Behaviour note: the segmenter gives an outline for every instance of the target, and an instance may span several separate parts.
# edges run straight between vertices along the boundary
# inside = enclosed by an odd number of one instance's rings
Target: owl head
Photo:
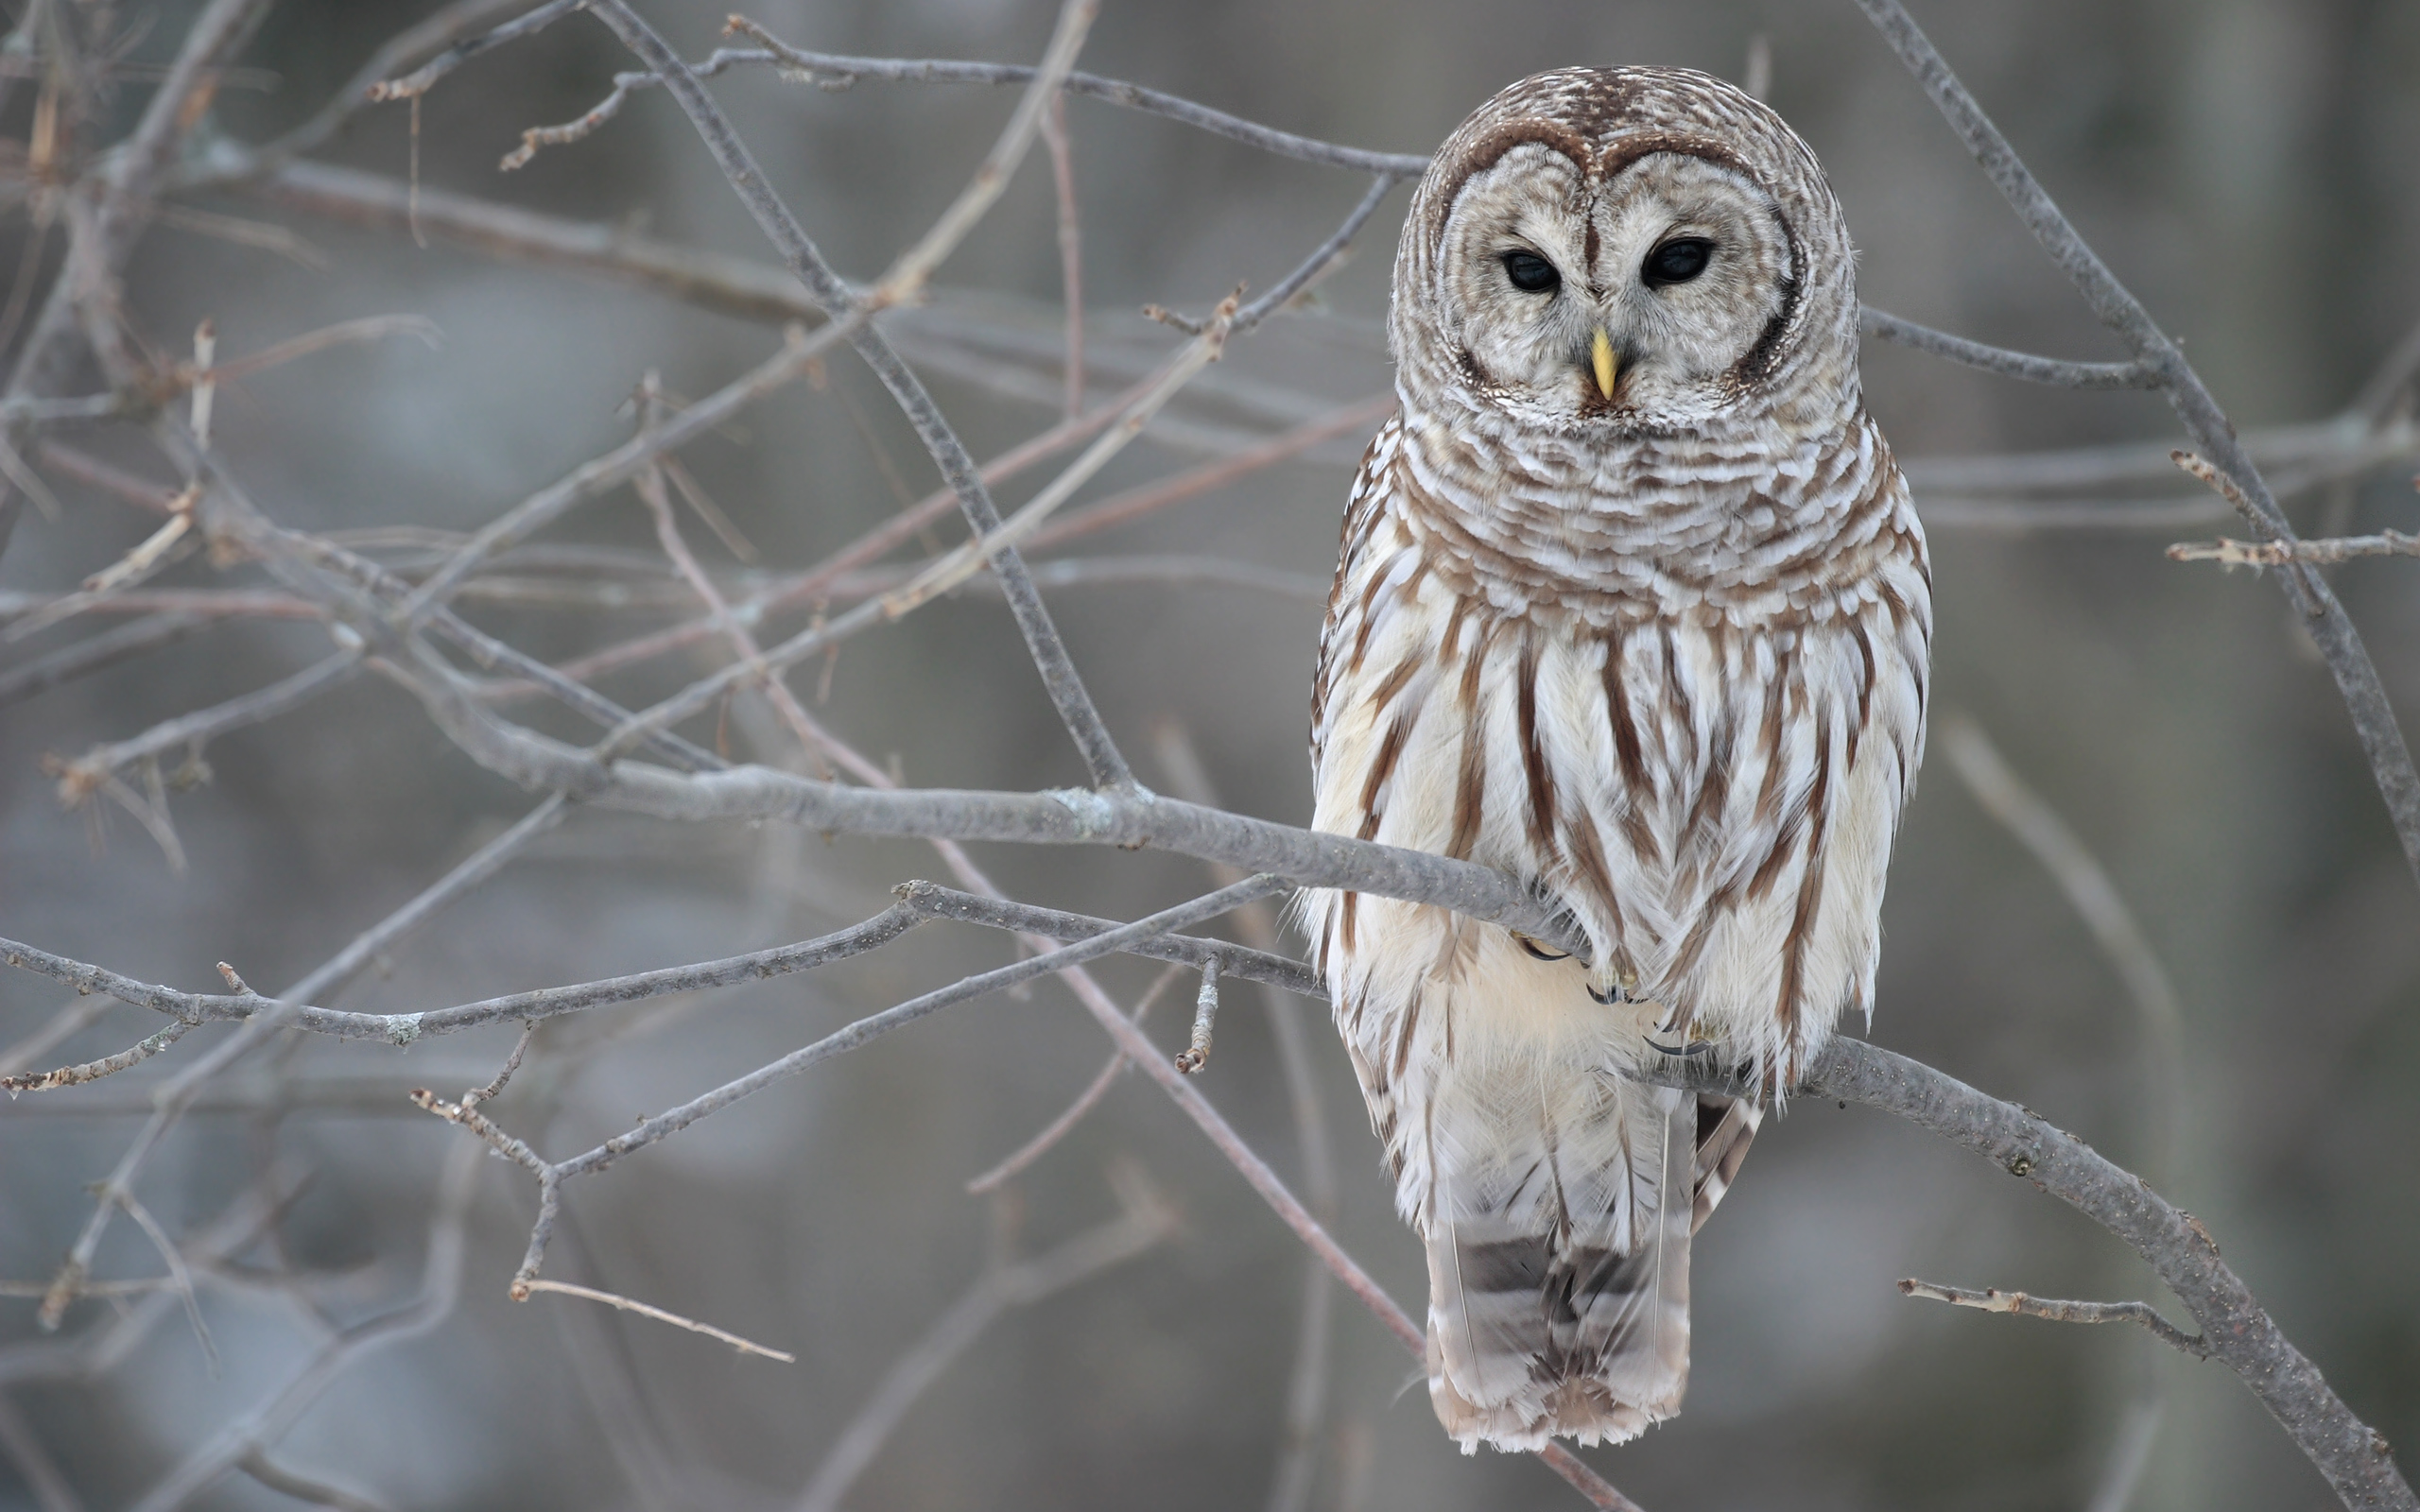
[[[1770,108],[1720,79],[1686,69],[1629,67],[1553,70],[1513,84],[1482,106],[1442,146],[1415,195],[1398,251],[1390,335],[1408,401],[1584,441],[1705,429],[1729,420],[1813,429],[1834,424],[1857,404],[1855,260],[1842,215],[1810,149]]]

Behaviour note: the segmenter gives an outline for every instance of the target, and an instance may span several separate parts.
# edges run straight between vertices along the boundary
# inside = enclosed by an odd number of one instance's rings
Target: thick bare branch
[[[2272,1414],[2349,1508],[2411,1512],[2419,1507],[2380,1434],[2353,1415],[2314,1366],[2283,1334],[2251,1291],[2222,1260],[2207,1228],[2081,1141],[2020,1107],[1991,1097],[1939,1071],[1867,1043],[1838,1039],[1820,1056],[1798,1090],[1802,1095],[1858,1102],[1893,1114],[1974,1152],[2089,1216],[2142,1257],[2191,1314],[2214,1357],[2226,1364]],[[1750,1096],[1754,1089],[1709,1069],[1677,1061],[1650,1069],[1651,1079]]]

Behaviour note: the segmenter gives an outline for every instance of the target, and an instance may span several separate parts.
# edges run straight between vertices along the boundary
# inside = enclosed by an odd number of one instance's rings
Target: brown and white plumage
[[[1887,444],[1860,404],[1852,249],[1839,208],[1807,147],[1767,108],[1714,78],[1680,69],[1562,70],[1517,83],[1480,109],[1441,149],[1412,203],[1398,256],[1391,333],[1402,407],[1368,449],[1348,508],[1313,704],[1316,827],[1510,869],[1564,908],[1590,943],[1589,965],[1435,908],[1333,891],[1306,898],[1305,915],[1406,1216],[1427,1244],[1431,1401],[1464,1448],[1625,1439],[1678,1409],[1687,1369],[1689,1240],[1737,1172],[1762,1108],[1632,1080],[1650,1057],[1698,1043],[1786,1089],[1850,1006],[1870,1011],[1885,867],[1922,749],[1931,608],[1925,541]]]

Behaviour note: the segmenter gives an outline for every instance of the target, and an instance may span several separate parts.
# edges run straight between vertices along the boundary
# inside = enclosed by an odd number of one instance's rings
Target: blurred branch
[[[203,746],[221,735],[268,720],[305,704],[344,682],[361,669],[362,656],[357,647],[345,649],[279,681],[214,707],[164,722],[130,740],[98,747],[73,760],[51,758],[44,762],[44,771],[58,779],[60,801],[70,808],[80,805],[108,779],[125,768],[184,747],[197,758]]]
[[[266,1488],[308,1504],[334,1508],[340,1512],[388,1512],[385,1504],[297,1473],[270,1459],[265,1452],[255,1452],[246,1456],[236,1467]]]
[[[1944,723],[1939,738],[1957,772],[1984,809],[2020,842],[2053,878],[2118,975],[2141,1018],[2151,1140],[2145,1167],[2160,1180],[2173,1179],[2184,1130],[2183,1017],[2176,993],[2165,967],[2102,867],[2064,818],[2016,775],[1976,722],[1955,712]]]
[[[1128,1064],[1122,1053],[1113,1052],[1090,1084],[1058,1115],[1025,1143],[996,1163],[965,1183],[968,1194],[980,1195],[995,1191],[1022,1173],[1060,1143],[1098,1105]],[[1139,1026],[1167,987],[1184,973],[1182,962],[1167,967],[1153,979],[1128,1017]]]
[[[89,215],[69,200],[72,238],[68,264],[56,278],[0,396],[0,403],[56,396],[87,335],[84,303],[104,299],[141,234],[154,195],[216,88],[218,72],[242,45],[268,9],[268,0],[209,0],[190,25],[166,73],[131,131],[95,173]],[[5,552],[18,510],[18,494],[0,486],[0,552]],[[0,451],[21,455],[28,431],[12,423],[0,438]]]
[[[2081,237],[1897,0],[1857,0],[2043,248],[2077,287],[2099,318],[2135,352],[2135,361],[2152,373],[2203,455],[2239,491],[2246,511],[2266,540],[2294,546],[2295,535],[2237,433],[2181,351]],[[2325,579],[2299,562],[2286,572],[2289,594],[2308,609],[2305,626],[2336,679],[2413,875],[2420,879],[2420,778],[2378,674],[2348,615]]]
[[[172,1512],[229,1472],[273,1447],[305,1411],[317,1403],[332,1382],[373,1351],[425,1334],[452,1314],[458,1297],[468,1208],[479,1164],[475,1146],[463,1145],[451,1154],[442,1166],[421,1282],[414,1294],[399,1305],[338,1331],[277,1391],[179,1463],[132,1505],[132,1512]]]
[[[0,1456],[5,1456],[26,1487],[40,1512],[83,1512],[83,1503],[12,1400],[0,1395]]]
[[[2138,1324],[2162,1342],[2197,1360],[2210,1359],[2213,1350],[2202,1337],[2184,1333],[2147,1304],[2139,1301],[2103,1302],[2043,1299],[2019,1292],[1986,1289],[1979,1291],[1944,1285],[1910,1278],[1896,1282],[1900,1293],[1979,1310],[2083,1324],[2128,1321]]]
[[[1299,1512],[1307,1505],[1319,1468],[1333,1362],[1332,1283],[1325,1267],[1316,1255],[1306,1257],[1296,1351],[1287,1393],[1283,1436],[1267,1503],[1268,1512]],[[1322,1097],[1299,1002],[1271,984],[1264,984],[1263,999],[1285,1083],[1297,1139],[1305,1203],[1314,1213],[1332,1222],[1338,1207],[1338,1181]],[[1174,791],[1184,799],[1211,807],[1224,806],[1184,725],[1172,717],[1157,721],[1151,733],[1155,751]],[[1280,932],[1271,909],[1256,904],[1236,914],[1235,928],[1254,949],[1275,952]],[[1218,881],[1233,880],[1232,868],[1212,867]]]
[[[529,36],[558,20],[583,8],[584,0],[550,0],[532,7],[514,20],[483,34],[454,43],[420,69],[402,78],[376,80],[361,92],[369,102],[414,99],[425,94],[436,83],[468,59],[497,46]]]
[[[27,699],[125,661],[143,656],[188,637],[208,623],[202,615],[185,611],[153,613],[60,648],[37,660],[0,674],[0,707]],[[291,600],[307,613],[317,615],[317,610]]]
[[[1077,1235],[1042,1255],[1011,1263],[994,1261],[907,1353],[901,1356],[828,1450],[796,1503],[797,1512],[833,1512],[917,1399],[1006,1311],[1032,1304],[1149,1250],[1175,1231],[1176,1214],[1150,1185],[1138,1166],[1113,1166],[1112,1178],[1124,1210],[1120,1216]]]
[[[1071,144],[1065,126],[1064,93],[1054,94],[1039,124],[1051,166],[1058,213],[1057,229],[1062,263],[1062,302],[1064,309],[1063,364],[1064,416],[1071,421],[1084,409],[1083,300],[1081,271],[1081,228],[1072,160]]]

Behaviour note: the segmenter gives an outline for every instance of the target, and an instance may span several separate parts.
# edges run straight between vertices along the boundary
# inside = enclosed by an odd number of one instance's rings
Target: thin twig
[[[1122,1053],[1113,1052],[1090,1084],[1063,1109],[1030,1139],[994,1166],[967,1181],[964,1190],[975,1196],[988,1194],[1014,1178],[1057,1145],[1100,1101],[1129,1063]],[[1184,973],[1182,962],[1167,966],[1153,979],[1129,1016],[1139,1026],[1168,986]]]
[[[209,740],[288,713],[339,685],[361,670],[362,655],[357,647],[344,650],[275,683],[213,707],[165,722],[128,741],[95,747],[78,759],[46,761],[44,769],[58,779],[60,801],[70,808],[79,805],[109,778],[130,766],[182,748],[198,752]]]
[[[947,479],[976,537],[988,538],[1000,529],[1000,517],[975,464],[923,385],[876,327],[853,321],[861,306],[771,187],[769,180],[710,95],[669,45],[621,0],[593,0],[591,9],[666,82],[748,209],[812,295],[829,311],[854,313],[828,329],[843,333],[894,397]],[[1133,791],[1134,782],[1012,545],[1005,545],[990,558],[1045,686],[1082,755],[1096,787],[1121,793]]]
[[[2063,817],[2019,778],[1974,720],[1954,713],[1944,723],[1939,736],[1955,770],[1986,811],[2023,844],[2058,885],[2119,976],[2142,1021],[2150,1134],[2145,1169],[2155,1180],[2173,1180],[2184,1130],[2183,1017],[2176,991],[2162,962],[2100,864]]]
[[[1063,84],[1068,93],[1162,116],[1281,156],[1328,166],[1401,178],[1417,178],[1428,166],[1426,157],[1364,151],[1274,129],[1151,88],[1072,71]],[[728,27],[763,44],[764,52],[726,50],[704,65],[716,69],[745,63],[771,64],[794,69],[820,82],[853,83],[859,80],[985,84],[997,87],[1031,84],[1037,70],[1028,66],[951,60],[864,58],[813,52],[788,45],[746,17],[734,17]],[[615,81],[642,88],[658,80],[623,75]]]
[[[533,1278],[515,1286],[515,1300],[523,1300],[528,1293],[555,1293],[604,1303],[616,1309],[639,1314],[724,1342],[740,1353],[756,1355],[793,1365],[796,1355],[756,1344],[728,1332],[625,1297],[576,1284]]]
[[[313,1505],[334,1508],[338,1512],[389,1512],[385,1504],[339,1487],[304,1476],[271,1460],[263,1451],[248,1454],[237,1467],[260,1485],[279,1494]]]
[[[929,277],[997,201],[1037,134],[1098,12],[1098,0],[1064,0],[1043,59],[995,144],[959,196],[918,241],[895,259],[863,301],[874,307],[917,301]]]
[[[1300,1324],[1287,1395],[1281,1446],[1270,1478],[1267,1512],[1301,1512],[1309,1503],[1324,1447],[1323,1428],[1333,1370],[1333,1278],[1316,1254],[1305,1258]],[[1284,990],[1264,982],[1262,994],[1286,1086],[1299,1153],[1303,1196],[1311,1212],[1332,1222],[1338,1207],[1338,1181],[1320,1076],[1313,1065],[1303,1004]],[[1151,733],[1155,752],[1175,794],[1208,807],[1222,807],[1219,795],[1184,724],[1172,717],[1156,722]],[[1274,954],[1281,941],[1274,913],[1257,904],[1235,915],[1235,930],[1254,949]],[[1212,866],[1212,875],[1219,881],[1233,880],[1233,868]]]
[[[546,0],[510,23],[450,46],[426,64],[403,77],[372,83],[363,92],[369,101],[416,100],[424,95],[439,80],[474,56],[529,35],[581,8],[584,0]]]
[[[2139,1301],[2103,1302],[2045,1299],[2022,1292],[1987,1289],[1979,1291],[1939,1284],[1910,1278],[1895,1283],[1903,1295],[1925,1297],[1985,1311],[2082,1324],[2134,1322],[2143,1327],[2159,1340],[2197,1360],[2207,1360],[2214,1352],[2202,1337],[2184,1333],[2148,1304]]]
[[[190,1326],[200,1348],[210,1377],[216,1378],[219,1373],[219,1354],[204,1321],[190,1273],[176,1246],[149,1211],[129,1193],[117,1194],[117,1202],[147,1238],[166,1267],[167,1279],[182,1302]]]
[[[130,1047],[106,1057],[60,1068],[42,1074],[0,1076],[0,1090],[13,1096],[26,1091],[43,1091],[92,1082],[135,1066],[164,1051],[199,1025],[199,1021],[178,1020]]]
[[[894,1363],[866,1402],[837,1436],[796,1503],[796,1512],[832,1512],[919,1397],[1007,1310],[1031,1304],[1149,1250],[1174,1230],[1175,1215],[1147,1185],[1136,1168],[1118,1184],[1128,1211],[1120,1217],[1079,1234],[1041,1256],[987,1269],[916,1344]]]
[[[415,1013],[379,1014],[342,1011],[296,1002],[294,993],[276,1001],[255,994],[198,994],[147,983],[0,939],[0,962],[133,1005],[177,1015],[179,1035],[200,1022],[255,1019],[283,1008],[283,1022],[300,1029],[344,1039],[374,1039],[404,1046],[426,1038],[503,1022],[531,1022],[603,1006],[760,980],[808,971],[878,948],[924,921],[925,913],[899,903],[853,927],[806,941],[715,960],[557,988],[544,988]]]
[[[1069,138],[1065,125],[1064,93],[1055,93],[1039,125],[1051,165],[1058,214],[1057,233],[1062,264],[1062,298],[1064,308],[1063,413],[1070,421],[1082,413],[1085,388],[1081,262],[1081,227]]]
[[[2158,373],[2139,361],[2118,363],[2089,363],[2054,359],[1996,348],[1919,325],[1867,305],[1860,310],[1860,328],[1866,335],[1986,371],[2034,383],[2088,390],[2158,388],[2162,381]]]
[[[2166,549],[2169,559],[2178,561],[2216,560],[2224,566],[2273,567],[2293,563],[2331,565],[2358,558],[2388,556],[2420,556],[2420,535],[2389,530],[2371,536],[2328,539],[2247,542],[2225,538],[2212,542],[2176,543]]]

